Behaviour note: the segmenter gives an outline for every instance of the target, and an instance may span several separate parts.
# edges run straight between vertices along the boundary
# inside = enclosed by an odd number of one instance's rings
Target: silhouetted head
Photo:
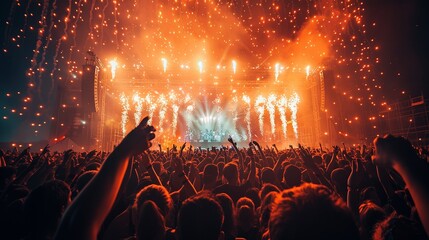
[[[264,185],[264,183],[268,183],[275,184],[276,180],[276,177],[273,169],[272,168],[264,167],[262,170],[261,177],[261,181]]]
[[[143,188],[137,195],[134,203],[134,207],[137,208],[138,212],[140,212],[140,209],[146,201],[150,201],[154,202],[160,211],[161,214],[165,217],[168,215],[173,205],[173,202],[171,197],[169,193],[165,187],[153,184],[152,184]]]
[[[234,162],[230,162],[226,164],[225,165],[223,169],[223,178],[230,184],[238,184],[238,167],[236,163]]]
[[[83,190],[83,189],[89,182],[97,173],[99,171],[92,170],[91,171],[87,171],[80,175],[77,180],[76,183],[75,187],[73,191],[73,198],[77,196],[77,194]]]
[[[252,227],[253,227],[256,221],[256,217],[255,206],[252,200],[246,197],[243,197],[238,200],[236,205],[237,213],[237,224],[238,228],[243,230],[246,231]]]
[[[279,193],[280,191],[280,189],[276,186],[272,184],[264,184],[259,192],[260,199],[263,201],[266,195],[271,192],[275,192]]]
[[[346,199],[347,191],[347,181],[349,174],[342,168],[337,168],[331,172],[331,180],[336,192],[338,192],[343,199]]]
[[[136,228],[136,235],[137,239],[142,240],[160,240],[165,239],[165,222],[164,217],[159,210],[159,209],[153,201],[149,200],[143,203],[138,214],[139,217],[137,221]]]
[[[302,182],[301,176],[302,178],[301,170],[297,167],[293,165],[289,165],[284,169],[283,178],[284,176],[284,180],[289,187],[293,187],[301,185],[301,180]]]
[[[215,196],[216,199],[222,208],[224,215],[224,221],[222,226],[222,230],[225,234],[225,236],[235,236],[235,208],[234,203],[230,196],[224,193],[220,193]]]
[[[265,232],[268,227],[268,225],[272,208],[272,204],[274,201],[278,194],[278,192],[272,191],[267,194],[262,201],[260,211],[260,217],[259,219],[262,232]]]
[[[55,233],[58,224],[64,211],[67,207],[71,200],[71,192],[68,184],[60,180],[53,180],[45,183],[32,191],[27,198],[24,204],[24,210],[26,229],[28,232],[30,238],[52,238]]]
[[[386,214],[384,210],[380,207],[374,203],[370,201],[366,201],[359,206],[359,212],[360,222],[361,234],[364,238],[369,239],[372,237],[376,224],[382,221],[386,218]]]
[[[203,174],[203,183],[207,185],[207,184],[212,185],[216,183],[218,176],[218,168],[216,165],[212,164],[207,164],[204,169]]]
[[[325,186],[306,183],[300,186],[281,192],[276,198],[270,216],[269,227],[270,237],[273,240],[286,239],[330,239],[337,240],[344,239],[359,240],[359,233],[350,210],[338,195]]]
[[[376,240],[411,240],[424,239],[428,239],[424,231],[419,224],[403,216],[396,216],[392,215],[382,222],[378,224],[374,232],[373,239]]]
[[[223,238],[223,233],[221,230],[224,218],[222,209],[218,202],[207,196],[197,196],[186,199],[183,203],[178,215],[177,236],[179,240],[198,239],[217,240]]]
[[[247,190],[244,196],[250,199],[251,199],[254,204],[255,208],[258,208],[260,206],[261,202],[261,200],[259,196],[259,189],[254,187]]]

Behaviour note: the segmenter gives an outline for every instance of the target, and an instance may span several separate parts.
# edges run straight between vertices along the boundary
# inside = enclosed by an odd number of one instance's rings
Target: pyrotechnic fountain
[[[167,98],[163,93],[159,94],[152,92],[137,92],[129,97],[123,92],[119,95],[122,108],[121,123],[122,130],[124,133],[132,129],[132,126],[126,127],[129,122],[128,115],[134,114],[136,124],[140,120],[143,112],[147,112],[155,119],[152,123],[163,133],[173,139],[182,138],[188,141],[195,141],[206,140],[212,142],[220,142],[225,140],[229,135],[233,136],[239,141],[250,139],[252,138],[252,125],[259,126],[259,134],[254,134],[262,140],[265,133],[271,136],[280,135],[286,139],[288,123],[286,120],[286,115],[290,115],[292,128],[293,128],[295,140],[298,138],[298,122],[297,117],[299,98],[298,94],[293,91],[288,98],[284,93],[278,96],[272,92],[265,95],[258,95],[253,98],[247,95],[238,93],[232,98],[217,96],[212,103],[207,104],[208,100],[200,96],[191,97],[190,93],[171,90]],[[269,115],[270,132],[266,133],[264,129],[266,124],[264,117],[266,111]],[[281,123],[281,133],[276,132],[276,124]],[[226,110],[229,105],[234,105],[231,110]],[[256,123],[252,123],[252,119],[256,119]],[[130,108],[130,102],[135,106]],[[279,115],[275,115],[277,109]],[[254,106],[254,111],[252,111],[252,106]],[[241,112],[245,112],[243,117]],[[154,117],[155,113],[159,117]],[[176,127],[181,126],[179,130]]]

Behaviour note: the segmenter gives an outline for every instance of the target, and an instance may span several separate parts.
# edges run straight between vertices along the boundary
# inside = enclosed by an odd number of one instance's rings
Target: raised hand
[[[183,151],[184,150],[186,146],[186,142],[185,141],[181,147],[180,151]]]
[[[374,141],[375,148],[376,154],[374,160],[376,160],[377,164],[385,165],[389,166],[397,163],[401,164],[403,163],[407,163],[407,159],[408,160],[417,158],[417,154],[409,141],[402,137],[395,137],[391,135],[388,135],[384,137],[377,137]]]
[[[230,135],[228,139],[228,140],[233,146],[235,149],[237,147],[237,143],[235,142],[234,141]]]
[[[299,155],[300,157],[307,169],[311,170],[315,171],[314,170],[318,169],[317,165],[314,162],[310,153],[310,152],[300,145],[299,151]]]
[[[142,153],[148,149],[152,146],[151,140],[155,138],[154,132],[156,131],[154,127],[147,124],[150,117],[145,117],[138,126],[127,135],[123,140],[120,145],[121,149],[125,150],[125,152],[131,155],[137,155]]]
[[[429,168],[426,162],[419,159],[415,150],[409,141],[402,137],[395,137],[391,135],[386,136],[381,138],[377,137],[374,141],[376,155],[373,157],[377,164],[383,165],[389,167],[393,167],[403,178],[408,188],[415,203],[416,208],[427,234],[429,234],[429,205],[427,204],[429,201],[429,191],[427,185],[429,181]]]
[[[340,148],[337,146],[333,146],[333,153],[336,157],[340,151]]]
[[[252,142],[255,146],[260,147],[259,143],[256,141],[252,141]]]
[[[41,154],[42,157],[44,154],[45,154],[50,152],[49,148],[50,148],[49,144],[47,144],[44,148]]]

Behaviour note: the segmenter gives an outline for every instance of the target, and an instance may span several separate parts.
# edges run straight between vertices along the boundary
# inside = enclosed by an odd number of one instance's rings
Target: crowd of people
[[[86,152],[50,152],[48,145],[42,152],[34,153],[27,149],[21,152],[14,150],[0,151],[0,239],[199,239],[246,239],[250,240],[265,239],[428,239],[429,229],[429,182],[428,153],[426,149],[413,147],[406,139],[389,135],[376,138],[373,144],[354,147],[311,148],[300,145],[279,150],[276,145],[263,147],[256,141],[249,142],[249,147],[239,148],[232,138],[228,139],[228,146],[209,149],[196,148],[185,143],[180,146],[152,146],[151,140],[155,139],[155,131],[146,118],[110,153],[96,151]]]

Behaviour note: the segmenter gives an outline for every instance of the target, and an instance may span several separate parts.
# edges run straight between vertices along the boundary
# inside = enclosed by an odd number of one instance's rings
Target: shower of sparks
[[[275,120],[275,115],[276,99],[276,95],[272,94],[271,93],[268,97],[266,105],[269,114],[271,129],[271,134],[274,135],[276,131]]]
[[[259,125],[260,133],[263,137],[264,133],[264,116],[265,108],[266,98],[260,95],[256,98],[255,105],[255,110],[258,114]]]
[[[173,91],[172,90],[169,94],[169,99],[172,105],[171,106],[173,115],[172,120],[171,126],[172,128],[172,135],[175,136],[176,134],[176,130],[178,121],[179,105],[180,103],[175,92]]]
[[[251,128],[251,123],[250,118],[251,118],[250,114],[251,110],[251,106],[250,97],[246,95],[243,95],[242,99],[246,104],[246,113],[245,118],[247,129],[248,139],[250,140],[252,139]]]
[[[148,93],[145,98],[145,100],[147,104],[148,108],[147,108],[149,119],[148,124],[152,124],[153,116],[156,109],[157,105],[155,101],[153,101],[153,98],[151,94],[149,93]]]
[[[143,107],[143,103],[144,99],[140,97],[139,93],[134,93],[133,98],[132,97],[135,108],[134,118],[136,126],[138,126],[141,120]]]
[[[287,98],[283,95],[282,95],[277,102],[277,105],[280,116],[280,118],[282,125],[282,130],[283,136],[286,140],[287,136],[287,120],[286,116]]]
[[[128,120],[128,111],[130,110],[130,106],[128,100],[128,99],[125,94],[126,93],[121,93],[120,98],[121,103],[122,107],[121,122],[121,128],[123,137],[125,137],[125,136],[127,132],[127,127],[126,127]]]
[[[158,98],[159,112],[159,131],[162,133],[164,130],[163,126],[166,115],[167,107],[167,101],[168,101],[164,95],[163,94]]]
[[[300,99],[297,93],[295,91],[290,98],[288,100],[288,104],[289,108],[291,111],[291,117],[292,125],[294,133],[296,139],[298,139],[298,125],[297,116],[298,108],[298,104],[300,101]]]

